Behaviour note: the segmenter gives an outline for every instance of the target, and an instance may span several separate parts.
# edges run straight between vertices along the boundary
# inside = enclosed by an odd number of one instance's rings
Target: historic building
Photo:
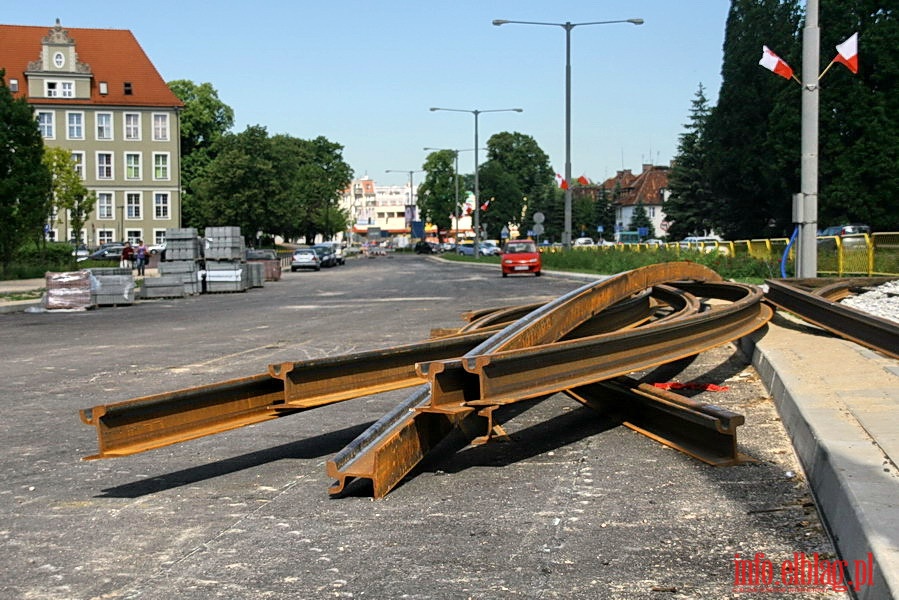
[[[25,98],[32,107],[46,146],[71,150],[76,170],[81,174],[87,188],[96,194],[97,202],[80,236],[69,228],[67,214],[54,214],[48,224],[48,238],[60,240],[80,238],[91,246],[127,239],[158,243],[164,240],[164,229],[180,227],[180,200],[179,110],[183,105],[167,85],[129,30],[63,28],[58,19],[54,27],[0,25],[0,69],[5,69],[5,81],[15,97]]]

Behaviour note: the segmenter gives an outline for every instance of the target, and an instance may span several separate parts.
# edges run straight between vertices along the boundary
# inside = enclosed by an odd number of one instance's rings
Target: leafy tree
[[[342,193],[352,181],[354,171],[343,159],[342,154],[343,146],[320,136],[312,140],[304,141],[306,153],[292,158],[301,161],[296,183],[300,200],[304,203],[311,218],[300,224],[307,241],[314,240],[317,234],[321,234],[329,240],[338,232],[346,230],[350,217],[348,213],[339,209],[339,203]],[[291,156],[281,158],[291,160]]]
[[[601,226],[603,229],[599,236],[603,239],[613,239],[615,228],[615,209],[610,200],[610,193],[604,188],[599,188],[598,197],[594,205],[594,222],[597,226]]]
[[[841,65],[834,65],[820,81],[819,157],[819,204],[818,219],[822,227],[849,222],[864,222],[879,230],[894,231],[899,229],[899,97],[899,10],[885,8],[885,2],[872,0],[822,0],[820,15],[822,60],[828,60],[836,54],[834,47],[855,32],[859,32],[859,69],[856,75]]]
[[[277,169],[272,145],[269,141],[265,127],[249,126],[243,133],[226,135],[216,142],[213,148],[216,158],[209,163],[195,183],[196,204],[197,214],[205,225],[222,225],[239,226],[246,240],[255,240],[257,233],[271,231],[272,221],[271,200],[278,195],[282,180]]]
[[[680,137],[678,151],[669,175],[668,186],[671,194],[664,206],[666,220],[670,223],[667,232],[672,239],[679,239],[692,235],[703,235],[714,227],[711,216],[716,210],[715,199],[711,191],[707,175],[707,159],[704,132],[710,110],[701,83],[692,104],[688,125],[685,125],[686,130]]]
[[[480,224],[487,238],[499,238],[502,229],[510,224],[520,224],[525,200],[525,195],[519,184],[519,180],[511,173],[497,160],[489,160],[484,164],[480,166],[479,182],[480,188]]]
[[[184,104],[180,117],[181,178],[182,184],[182,215],[185,226],[203,227],[206,223],[202,219],[195,195],[196,180],[215,157],[213,150],[214,144],[230,130],[234,123],[234,111],[219,99],[217,92],[210,83],[196,84],[189,80],[176,80],[168,83],[169,88]]]
[[[790,221],[792,193],[798,189],[799,128],[798,121],[800,104],[796,84],[773,75],[748,57],[758,57],[762,45],[768,45],[790,64],[798,64],[800,49],[795,42],[800,26],[800,15],[796,0],[732,0],[726,25],[722,71],[722,83],[717,104],[708,117],[704,133],[709,179],[712,191],[718,201],[711,217],[716,230],[727,237],[737,239],[757,236],[772,220],[783,228]]]
[[[453,215],[460,214],[461,209],[456,206],[456,196],[458,188],[461,202],[461,181],[457,187],[455,166],[456,162],[456,152],[452,150],[437,150],[428,155],[422,168],[426,171],[425,179],[420,185],[417,192],[418,204],[422,212],[423,219],[437,226],[439,232],[447,230],[454,226]]]
[[[52,175],[52,198],[57,211],[68,211],[70,229],[74,232],[78,242],[84,242],[83,231],[84,225],[89,215],[96,203],[96,194],[87,189],[79,173],[75,170],[71,152],[63,148],[45,148],[43,160],[44,164]]]
[[[6,270],[23,242],[29,239],[36,240],[41,238],[51,208],[51,174],[42,161],[44,145],[31,108],[24,98],[14,99],[5,82],[5,71],[0,68],[0,265]]]

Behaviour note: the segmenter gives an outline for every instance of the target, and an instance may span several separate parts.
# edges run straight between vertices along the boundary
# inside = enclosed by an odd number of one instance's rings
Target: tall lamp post
[[[409,207],[415,207],[414,199],[413,174],[423,170],[397,170],[387,169],[385,173],[408,173],[409,177],[410,194],[409,199]],[[409,228],[411,237],[411,224],[414,219],[414,208],[406,210],[406,226]]]
[[[521,21],[498,19],[491,21],[495,27],[507,24],[540,25],[562,27],[566,33],[566,75],[565,98],[565,181],[568,185],[565,190],[564,209],[564,228],[562,241],[565,248],[571,248],[572,220],[572,191],[570,185],[572,175],[571,170],[571,30],[577,26],[597,25],[623,23],[630,23],[636,25],[642,25],[645,21],[640,18],[631,18],[633,19],[573,23],[569,22],[561,23]]]
[[[459,192],[459,170],[458,166],[459,158],[459,153],[465,151],[472,151],[475,149],[452,149],[444,148],[424,147],[423,151],[450,151],[454,153],[454,173],[455,195],[455,201],[453,214],[456,223],[455,232],[455,240],[458,244],[459,223],[460,217]]]
[[[431,107],[429,111],[438,111],[461,112],[469,113],[474,115],[474,150],[475,203],[473,227],[475,232],[474,245],[473,251],[476,258],[480,256],[479,252],[480,246],[479,242],[480,238],[480,219],[479,215],[480,209],[479,184],[478,161],[478,116],[483,113],[494,112],[523,112],[522,108],[480,110],[445,108]]]

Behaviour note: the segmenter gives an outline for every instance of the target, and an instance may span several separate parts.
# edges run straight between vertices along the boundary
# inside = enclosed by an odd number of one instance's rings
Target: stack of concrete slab
[[[93,304],[99,306],[113,306],[130,305],[134,303],[135,291],[135,284],[131,269],[125,268],[91,268],[90,271],[93,277],[91,291]]]
[[[142,285],[141,298],[183,298],[185,295],[185,290],[181,275],[166,275],[157,277],[149,277],[144,279]]]
[[[85,309],[93,307],[92,292],[91,294],[92,278],[91,273],[87,270],[66,272],[46,272],[45,279],[47,292],[44,297],[44,307],[49,310],[68,309]]]
[[[196,228],[169,228],[165,230],[166,250],[165,255],[167,261],[191,261],[195,262],[201,259],[201,248]]]
[[[183,286],[185,295],[195,295],[201,293],[200,269],[198,262],[187,260],[178,260],[180,261],[160,262],[158,269],[161,276],[168,276],[177,277]]]
[[[219,261],[206,259],[206,291],[210,293],[235,292],[244,292],[250,287],[247,275],[246,263],[242,263],[237,261]]]
[[[205,256],[206,260],[227,261],[244,261],[246,250],[244,240],[239,227],[226,226],[228,227],[207,227],[205,231]]]

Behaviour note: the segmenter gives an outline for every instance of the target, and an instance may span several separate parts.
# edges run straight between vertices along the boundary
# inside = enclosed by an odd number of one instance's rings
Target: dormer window
[[[14,93],[18,92],[18,80],[16,79],[10,79],[9,82],[9,87],[10,91]]]
[[[108,83],[104,81],[103,82],[99,82],[99,93],[102,95],[107,95],[108,93]]]
[[[65,57],[62,52],[56,52],[53,58],[54,64],[56,68],[61,69],[65,64]]]
[[[131,82],[124,82],[124,94],[127,95],[132,95],[133,91]]]
[[[45,82],[45,97],[50,98],[62,97],[65,98],[70,98],[74,97],[74,82],[70,81],[57,81],[49,80]]]

